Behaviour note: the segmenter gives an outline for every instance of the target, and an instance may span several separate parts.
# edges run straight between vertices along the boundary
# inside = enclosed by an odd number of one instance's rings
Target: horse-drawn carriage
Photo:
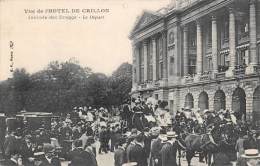
[[[59,118],[51,113],[41,112],[21,112],[16,115],[16,118],[19,124],[20,123],[22,122],[24,124],[22,125],[27,125],[28,129],[33,131],[43,127],[45,129],[50,130],[51,128],[51,122],[53,118]],[[25,126],[21,126],[23,127]]]

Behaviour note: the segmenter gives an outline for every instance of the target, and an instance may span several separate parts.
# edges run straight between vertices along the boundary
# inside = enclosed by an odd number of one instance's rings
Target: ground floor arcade
[[[244,78],[240,80],[236,79],[230,80],[214,81],[205,83],[197,84],[191,84],[183,86],[175,87],[168,87],[153,89],[155,90],[144,91],[134,94],[143,96],[143,98],[148,98],[150,95],[159,100],[163,100],[168,101],[168,106],[170,110],[173,114],[178,110],[182,108],[187,107],[203,111],[206,109],[217,111],[221,109],[226,109],[234,111],[240,119],[247,121],[254,122],[260,125],[260,81],[259,77],[251,77],[249,78]]]

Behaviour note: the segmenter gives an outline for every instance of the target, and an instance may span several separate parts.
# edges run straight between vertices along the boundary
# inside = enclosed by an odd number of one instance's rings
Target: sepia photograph
[[[0,166],[260,166],[260,0],[0,0]]]

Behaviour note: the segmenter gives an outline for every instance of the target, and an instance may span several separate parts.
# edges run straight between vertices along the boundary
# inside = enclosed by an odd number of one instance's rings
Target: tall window
[[[210,56],[208,57],[207,58],[207,70],[210,71],[211,71],[213,67],[212,66],[212,57]]]
[[[229,40],[229,20],[226,18],[224,18],[223,31],[223,43],[230,41]]]
[[[174,100],[170,100],[170,110],[173,114],[174,108]]]
[[[237,24],[239,25],[239,39],[243,38],[248,37],[249,33],[249,26],[248,22],[249,24],[248,18],[244,18],[241,20],[239,20]]]
[[[196,73],[196,59],[194,58],[190,58],[189,61],[189,68],[188,72],[191,76],[192,75]]]
[[[144,81],[144,58],[143,51],[143,47],[139,47],[140,62],[140,80],[142,84]]]
[[[189,37],[189,45],[190,47],[195,48],[197,44],[196,41],[197,43],[196,38],[196,29],[197,28],[194,27],[190,28]]]
[[[173,75],[174,71],[174,56],[170,56],[170,67],[169,65],[170,69],[170,73],[169,71],[170,75]]]
[[[208,36],[208,48],[211,48],[212,44],[212,26],[211,22],[209,23],[208,34],[207,32]]]
[[[238,63],[236,64],[241,65],[243,66],[248,64],[249,53],[248,49],[243,49],[242,51],[241,49],[237,55],[239,56],[237,57]]]
[[[219,54],[218,59],[218,71],[220,72],[224,72],[228,69],[229,65],[229,54],[227,53],[221,53],[223,54]]]
[[[161,79],[163,75],[163,52],[162,41],[162,37],[159,37],[157,41],[157,49],[158,61],[157,65],[158,63],[158,71],[157,69],[158,78]]]
[[[149,79],[148,77],[149,80],[153,80],[153,55],[152,48],[152,44],[151,39],[148,44],[148,58],[149,56],[148,61],[148,70],[149,68],[148,73],[149,73],[148,75]]]
[[[135,84],[137,80],[136,78],[137,78],[136,72],[136,68],[134,66],[134,80]]]

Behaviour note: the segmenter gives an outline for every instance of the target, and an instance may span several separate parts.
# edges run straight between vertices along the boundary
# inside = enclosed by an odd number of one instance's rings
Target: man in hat
[[[135,140],[136,134],[133,135],[132,133],[131,135],[127,137],[127,146],[126,151],[127,161],[130,162],[130,152],[132,152],[132,150],[135,146]]]
[[[26,166],[29,165],[27,166],[33,165],[32,161],[33,161],[34,148],[33,147],[31,139],[31,135],[26,135],[24,139],[22,141],[20,145],[20,148],[22,156],[23,162]]]
[[[41,160],[41,164],[38,166],[61,166],[61,163],[58,157],[56,157],[55,153],[55,149],[51,144],[47,143],[43,145],[44,156]]]
[[[72,162],[68,165],[72,166],[77,164],[78,165],[84,165],[85,161],[85,159],[83,159],[87,156],[84,155],[84,151],[82,145],[82,140],[75,140],[73,143],[73,150],[71,150],[68,154],[68,160]]]
[[[115,150],[114,157],[114,165],[117,166],[122,166],[125,162],[126,164],[126,144],[127,146],[125,138],[120,138],[117,143],[118,148]]]
[[[150,159],[150,166],[161,166],[161,160],[160,153],[162,146],[162,141],[160,137],[159,138],[160,130],[162,130],[158,127],[155,127],[151,129],[151,134],[153,138],[151,142]]]
[[[139,132],[136,137],[135,140],[135,144],[131,150],[129,152],[129,161],[132,162],[137,162],[137,166],[147,166],[147,160],[145,151],[144,146],[144,137],[143,133]]]
[[[10,158],[10,153],[15,147],[16,138],[15,137],[15,131],[11,131],[9,132],[11,133],[6,136],[4,144],[5,154],[7,158]]]
[[[167,141],[163,146],[160,152],[161,156],[162,166],[177,166],[176,158],[177,148],[177,143],[175,143],[176,139],[177,136],[175,132],[168,132],[167,135]]]
[[[74,143],[74,148],[69,154],[69,158],[71,162],[69,165],[70,166],[86,166],[87,163],[90,166],[97,166],[97,163],[95,157],[93,153],[83,149],[82,145],[82,141],[80,140],[76,140]],[[88,140],[87,143],[88,145]]]
[[[99,153],[100,155],[103,150],[106,154],[108,150],[107,148],[108,144],[107,146],[107,136],[108,138],[107,133],[108,135],[107,130],[105,126],[101,126],[101,130],[99,134],[100,147],[99,148]]]
[[[23,165],[21,157],[21,155],[17,149],[14,149],[10,151],[10,159],[5,160],[3,163],[0,163],[1,165],[8,166],[21,166]]]
[[[79,122],[77,123],[76,124],[72,129],[72,137],[74,140],[79,139],[79,138],[81,135],[81,128],[80,127],[81,123]]]

